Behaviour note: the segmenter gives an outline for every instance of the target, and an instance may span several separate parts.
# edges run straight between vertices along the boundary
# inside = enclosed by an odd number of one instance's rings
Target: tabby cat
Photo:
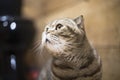
[[[40,75],[40,76],[39,80],[101,80],[102,78],[101,62],[100,58],[93,48],[90,44],[86,36],[85,30],[84,27],[84,23],[83,16],[81,15],[73,20],[68,18],[60,19],[54,21],[50,23],[46,26],[44,31],[43,34],[42,39],[42,43],[41,45],[47,48],[52,56],[52,57],[51,61],[50,59],[46,66],[42,71]]]

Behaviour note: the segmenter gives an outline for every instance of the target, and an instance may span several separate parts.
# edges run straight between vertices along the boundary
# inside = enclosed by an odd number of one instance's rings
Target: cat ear
[[[74,19],[74,20],[77,25],[79,29],[83,29],[84,31],[84,22],[83,15],[80,15],[80,16]]]

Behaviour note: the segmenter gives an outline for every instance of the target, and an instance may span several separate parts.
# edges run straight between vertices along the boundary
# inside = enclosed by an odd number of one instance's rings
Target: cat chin
[[[64,56],[63,57],[64,54],[56,52],[50,52],[50,56],[51,55],[56,58],[63,58]]]
[[[56,54],[57,50],[56,52],[54,48],[51,47],[53,46],[49,46],[51,45],[47,43],[45,46],[49,52],[55,52]]]
[[[59,59],[63,58],[69,54],[62,53],[60,52],[58,52],[54,49],[55,50],[47,48],[50,55],[56,58],[61,58]]]
[[[61,56],[61,52],[60,52],[55,49],[51,47],[46,46],[47,51],[48,49],[49,54],[50,54],[55,57],[60,57]]]

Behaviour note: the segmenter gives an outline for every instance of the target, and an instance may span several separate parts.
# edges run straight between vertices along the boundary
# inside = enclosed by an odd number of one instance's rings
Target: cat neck
[[[91,64],[94,58],[94,52],[92,48],[87,39],[88,38],[86,38],[83,43],[82,46],[80,44],[80,49],[74,49],[72,53],[73,54],[68,55],[64,55],[60,57],[55,58],[57,57],[53,57],[53,63],[57,65],[66,65],[73,68],[77,69],[78,68],[82,68],[90,64],[90,62]]]

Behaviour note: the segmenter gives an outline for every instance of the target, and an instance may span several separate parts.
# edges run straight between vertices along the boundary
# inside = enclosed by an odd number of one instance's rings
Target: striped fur
[[[85,33],[83,21],[83,17],[81,16],[73,20],[68,18],[56,20],[52,22],[47,25],[44,32],[43,33],[43,39],[44,39],[42,43],[43,43],[46,48],[51,52],[50,54],[52,55],[52,59],[50,60],[49,61],[46,66],[41,73],[40,78],[39,80],[101,80],[102,77],[101,62],[100,58],[93,48],[92,49],[91,45],[90,45]]]

